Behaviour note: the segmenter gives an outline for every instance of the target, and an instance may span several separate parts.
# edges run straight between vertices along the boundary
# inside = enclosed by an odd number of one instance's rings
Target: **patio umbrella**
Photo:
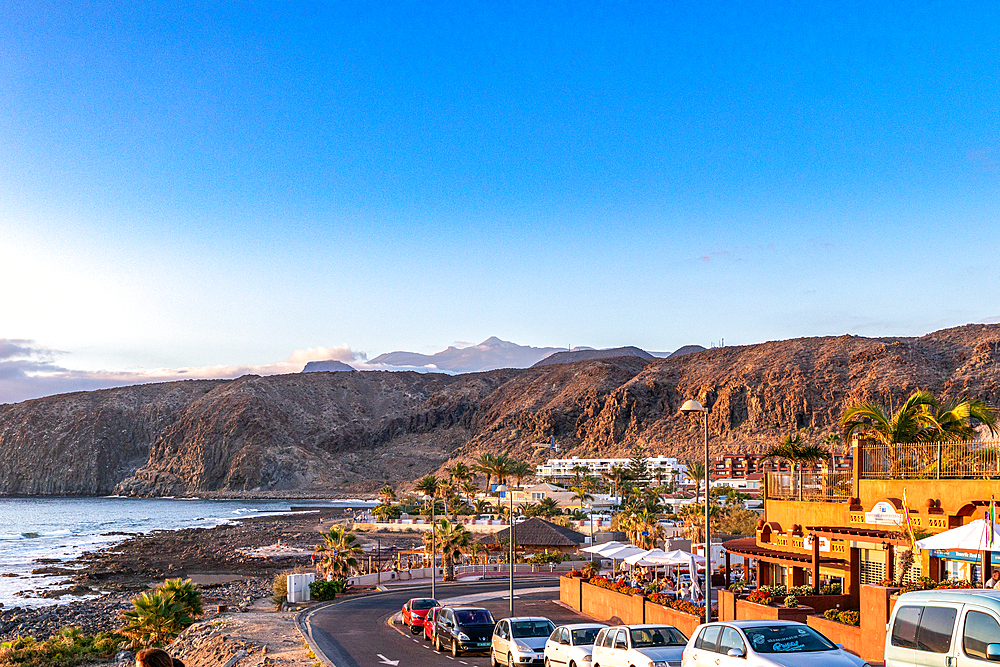
[[[654,564],[645,559],[646,554],[661,550],[657,549],[653,549],[651,550],[643,550],[642,552],[633,554],[622,559],[627,563],[633,566],[649,566]]]
[[[684,565],[689,563],[692,558],[699,564],[704,564],[705,560],[704,557],[696,555],[680,550],[674,550],[669,552],[661,552],[658,554],[650,554],[647,559],[662,565]]]
[[[636,554],[648,552],[648,550],[637,547],[633,545],[623,545],[617,548],[600,553],[603,557],[618,560],[625,559]]]
[[[967,524],[917,541],[916,545],[918,549],[988,551],[995,550],[1000,552],[1000,532],[994,526],[992,538],[990,534],[991,530],[987,521],[983,519],[978,519]]]
[[[580,549],[580,551],[591,553],[599,554],[603,555],[603,551],[609,551],[626,545],[618,541],[611,541],[603,544],[593,545]]]

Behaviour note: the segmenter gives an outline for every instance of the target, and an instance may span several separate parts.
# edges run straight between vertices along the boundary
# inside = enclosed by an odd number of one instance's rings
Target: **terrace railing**
[[[859,473],[860,479],[1000,479],[1000,440],[982,441],[886,444],[865,442],[858,448],[860,457]]]
[[[841,501],[851,496],[852,482],[852,472],[815,472],[799,471],[797,472],[771,472],[765,473],[766,477],[767,495],[768,499],[791,500],[802,500]]]

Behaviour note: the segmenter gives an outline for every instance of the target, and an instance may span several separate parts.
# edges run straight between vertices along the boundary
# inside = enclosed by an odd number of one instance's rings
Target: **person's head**
[[[173,667],[173,660],[166,651],[158,648],[149,648],[139,651],[136,655],[136,667]]]
[[[994,570],[992,573],[992,577],[993,581],[1000,581],[1000,570]]]

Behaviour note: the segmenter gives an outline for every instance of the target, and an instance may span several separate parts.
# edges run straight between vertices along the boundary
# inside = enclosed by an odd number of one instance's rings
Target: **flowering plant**
[[[773,599],[765,590],[755,590],[749,594],[747,600],[752,603],[764,605],[770,605]]]

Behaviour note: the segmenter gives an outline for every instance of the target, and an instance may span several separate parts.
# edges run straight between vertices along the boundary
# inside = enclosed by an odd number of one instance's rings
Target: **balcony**
[[[802,471],[797,473],[766,472],[767,498],[772,499],[783,500],[844,501],[851,495],[852,485],[852,473],[834,472],[822,473]]]
[[[904,479],[1000,479],[1000,440],[944,443],[909,443],[888,445],[866,442],[859,447],[859,478],[869,480]]]

